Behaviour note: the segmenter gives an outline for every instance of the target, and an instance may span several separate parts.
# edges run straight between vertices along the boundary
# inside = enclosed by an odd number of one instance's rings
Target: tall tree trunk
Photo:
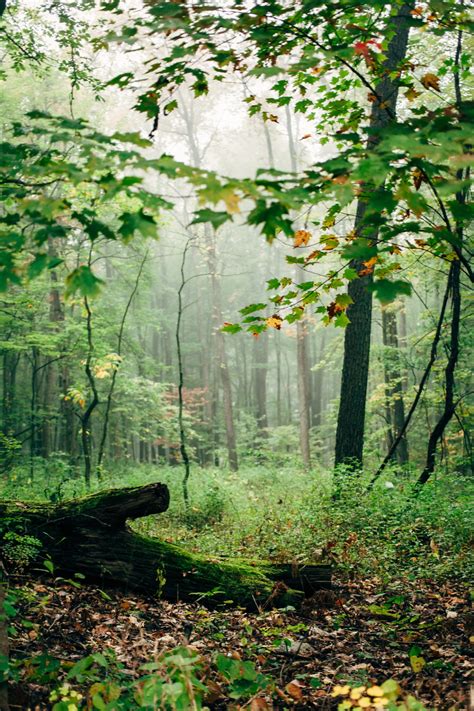
[[[269,349],[268,346],[268,333],[262,333],[254,342],[254,370],[255,394],[256,406],[255,410],[258,434],[262,438],[266,438],[268,434],[267,399],[267,384],[268,362]]]
[[[310,442],[309,436],[310,428],[310,407],[308,353],[307,354],[308,343],[306,322],[303,318],[302,320],[297,321],[297,369],[298,391],[299,415],[300,446],[303,463],[306,469],[309,469],[311,465]]]
[[[455,413],[457,403],[454,399],[455,383],[455,372],[459,356],[460,342],[461,307],[461,263],[466,262],[463,253],[464,229],[462,220],[456,220],[453,231],[447,218],[446,220],[447,226],[452,234],[452,244],[456,245],[455,250],[458,258],[452,262],[448,280],[448,287],[450,291],[452,308],[450,338],[447,363],[445,369],[445,387],[443,411],[432,432],[429,439],[426,458],[426,463],[417,483],[418,487],[426,483],[435,469],[437,448],[444,435],[445,430]],[[454,68],[453,73],[456,104],[458,111],[462,112],[461,77],[461,62],[463,33],[459,30],[454,61]],[[457,192],[455,198],[459,207],[463,208],[466,204],[469,188],[465,187]],[[466,168],[466,175],[461,167],[456,174],[457,181],[470,177],[470,168]]]
[[[277,426],[281,426],[283,424],[282,413],[282,379],[281,356],[281,340],[277,336],[275,348],[276,358],[276,410]]]
[[[224,335],[221,331],[223,320],[222,316],[220,283],[217,274],[213,273],[211,277],[212,289],[214,296],[214,313],[215,335],[217,343],[217,349],[218,363],[220,371],[223,396],[224,418],[229,467],[233,471],[238,471],[238,462],[233,410],[232,391],[232,387],[224,339]]]
[[[92,330],[92,313],[88,299],[84,296],[84,304],[86,311],[86,324],[88,347],[87,355],[85,365],[85,372],[92,395],[90,401],[81,417],[81,438],[84,462],[84,477],[87,488],[90,488],[92,467],[92,447],[91,418],[94,411],[99,403],[99,398],[94,375],[92,369],[92,359],[94,350]]]
[[[311,465],[309,431],[310,431],[310,392],[309,394],[310,383],[308,357],[308,342],[307,326],[303,318],[296,323],[297,341],[297,381],[299,420],[299,426],[300,446],[303,463],[307,470]],[[291,170],[296,173],[298,169],[298,158],[297,147],[292,122],[291,113],[288,106],[285,106],[289,154]],[[304,270],[297,268],[297,276],[304,276]]]
[[[7,678],[8,672],[9,649],[8,628],[8,620],[5,608],[5,603],[7,588],[7,577],[2,563],[0,558],[0,711],[9,711]]]
[[[213,323],[217,357],[223,396],[224,419],[229,468],[233,471],[238,471],[238,462],[234,421],[232,392],[232,388],[224,335],[221,330],[223,321],[222,312],[222,301],[220,280],[217,271],[217,255],[215,237],[209,225],[205,224],[204,228],[206,239],[207,262],[211,281]],[[189,149],[192,161],[196,167],[201,167],[203,156],[206,151],[201,150],[196,136],[194,116],[194,103],[189,108],[183,100],[181,104],[183,118],[186,124]]]
[[[184,375],[182,349],[181,334],[181,325],[183,313],[183,293],[186,283],[185,270],[187,253],[191,243],[191,237],[188,240],[183,251],[180,269],[181,280],[178,292],[178,310],[175,334],[178,369],[178,420],[180,443],[180,451],[184,468],[184,473],[182,481],[182,489],[185,506],[188,507],[189,503],[189,497],[188,482],[190,475],[190,460],[188,455],[186,431],[184,424]]]
[[[325,330],[320,333],[319,348],[317,336],[313,341],[315,346],[314,351],[314,365],[317,366],[315,370],[311,371],[311,427],[320,427],[322,423],[323,397],[323,368],[318,366],[324,356],[326,331]]]
[[[402,377],[400,363],[396,313],[391,305],[382,306],[382,319],[383,341],[385,348],[384,359],[385,381],[389,419],[389,427],[391,435],[388,444],[388,450],[392,447],[394,439],[401,433],[405,420],[405,414],[403,394]],[[409,459],[406,435],[402,435],[396,451],[397,460],[400,465],[406,465]]]
[[[372,280],[371,274],[354,280],[349,283],[348,292],[353,300],[347,311],[349,322],[345,330],[343,366],[342,370],[341,393],[336,435],[335,464],[347,463],[357,466],[362,466],[371,332],[372,306],[372,295],[368,289]],[[411,16],[412,2],[402,5],[390,22],[394,32],[388,46],[384,77],[376,86],[377,99],[372,106],[370,125],[372,129],[380,129],[391,121],[395,115],[399,86],[395,73],[406,55]],[[355,222],[355,232],[361,231],[366,211],[366,204],[363,197],[358,199]],[[351,266],[358,271],[362,270],[362,263],[356,260]],[[368,237],[372,240],[378,239],[378,230],[373,230]],[[368,149],[378,139],[372,136],[368,143]]]

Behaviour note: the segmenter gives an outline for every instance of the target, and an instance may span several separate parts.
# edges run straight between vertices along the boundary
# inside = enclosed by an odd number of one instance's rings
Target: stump
[[[95,581],[122,586],[129,589],[163,596],[170,600],[203,600],[214,603],[228,601],[247,607],[258,607],[276,603],[280,605],[296,605],[317,589],[330,587],[330,567],[326,565],[296,565],[238,559],[233,560],[194,554],[180,546],[138,534],[130,528],[127,521],[166,511],[169,504],[169,492],[165,485],[157,483],[142,487],[105,491],[81,499],[55,504],[27,504],[20,502],[0,502],[0,517],[7,529],[23,532],[40,540],[43,546],[42,554],[50,557],[57,571],[63,573],[80,573]]]

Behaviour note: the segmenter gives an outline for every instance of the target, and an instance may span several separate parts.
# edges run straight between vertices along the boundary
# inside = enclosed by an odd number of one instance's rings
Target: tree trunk
[[[219,277],[217,273],[217,259],[214,238],[207,225],[205,226],[209,248],[208,257],[208,264],[211,277],[211,286],[213,298],[213,319],[217,358],[222,388],[224,412],[224,419],[229,468],[233,471],[238,471],[238,462],[233,410],[232,388],[224,335],[221,330],[223,320],[221,287]]]
[[[299,417],[300,446],[304,468],[309,469],[311,465],[310,444],[309,436],[310,426],[310,410],[309,379],[308,356],[307,351],[308,341],[305,320],[301,320],[297,322],[297,369],[298,391]]]
[[[344,353],[341,387],[341,394],[336,435],[335,464],[348,463],[357,466],[362,465],[371,332],[372,304],[372,294],[368,291],[373,276],[368,275],[349,282],[348,292],[353,300],[347,311],[349,322],[345,330]],[[377,99],[372,106],[370,125],[371,129],[380,129],[394,119],[399,87],[398,79],[394,78],[394,73],[406,56],[410,24],[412,3],[402,5],[391,23],[394,33],[387,50],[387,59],[385,63],[385,76],[376,86]],[[362,198],[358,200],[355,222],[355,232],[363,231],[363,223],[366,211],[366,204]],[[364,235],[374,242],[378,237],[378,229]],[[359,272],[363,267],[363,263],[357,260],[351,266]],[[378,139],[373,135],[368,142],[368,149]]]
[[[391,439],[388,449],[392,446],[394,438],[398,437],[404,425],[405,419],[405,412],[403,394],[402,374],[400,364],[396,314],[391,306],[383,306],[382,311],[383,341],[386,348],[384,359],[386,386],[390,416]],[[407,437],[403,435],[396,450],[397,460],[400,465],[406,465],[409,459]]]
[[[323,369],[320,364],[324,356],[325,342],[326,333],[322,330],[313,340],[314,346],[314,356],[312,359],[316,369],[311,371],[311,423],[312,427],[320,427],[322,423],[323,402],[322,398],[323,392]],[[318,346],[318,336],[319,334],[319,349]]]
[[[45,357],[42,394],[42,406],[43,414],[41,426],[41,454],[44,458],[48,458],[50,454],[55,448],[55,420],[57,416],[57,404],[59,392],[59,375],[57,358],[50,356]],[[60,324],[64,322],[64,314],[58,284],[58,276],[54,268],[50,272],[49,307],[49,321],[51,325],[51,331],[56,335],[60,329]],[[48,257],[52,260],[59,256],[53,238],[48,238]]]
[[[267,384],[268,362],[269,351],[268,350],[268,333],[262,333],[259,338],[254,341],[255,396],[256,404],[255,412],[256,414],[257,428],[260,438],[268,437],[267,397]]]
[[[217,254],[215,238],[208,223],[204,227],[207,245],[207,261],[211,282],[213,323],[216,342],[216,352],[223,395],[224,419],[229,468],[233,471],[238,471],[238,462],[233,410],[232,387],[225,344],[224,335],[221,331],[223,321],[222,314],[222,306],[221,287],[217,269]],[[188,107],[184,100],[180,104],[182,111],[182,116],[186,125],[188,143],[191,160],[196,167],[201,167],[205,151],[200,148],[196,133],[194,110],[194,102]]]
[[[9,639],[8,641],[8,621],[4,606],[7,589],[7,579],[4,568],[0,559],[0,711],[9,711],[7,678],[8,680]]]
[[[42,540],[45,549],[41,554],[48,553],[57,571],[70,573],[79,572],[93,579],[152,594],[162,595],[171,600],[198,600],[202,597],[211,602],[230,600],[247,607],[263,606],[273,600],[279,604],[295,604],[318,588],[330,587],[330,568],[326,565],[303,565],[297,570],[294,565],[240,560],[209,559],[202,555],[193,554],[179,546],[137,534],[127,524],[127,520],[163,512],[169,505],[169,492],[165,485],[155,483],[144,487],[102,492],[82,499],[54,505],[50,504],[28,505],[16,502],[0,502],[0,514],[21,525],[24,531]]]

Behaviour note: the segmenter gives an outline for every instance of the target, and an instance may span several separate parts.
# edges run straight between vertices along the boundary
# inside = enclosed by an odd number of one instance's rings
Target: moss
[[[134,518],[151,513],[150,509],[163,510],[168,506],[168,491],[160,483],[145,487],[101,493],[78,500],[57,505],[50,504],[29,506],[13,502],[2,502],[0,512],[21,524],[24,531],[41,539],[57,570],[82,573],[92,578],[176,600],[182,599],[203,600],[215,603],[231,600],[236,604],[248,607],[262,606],[274,602],[283,605],[299,603],[303,597],[302,578],[291,574],[292,566],[267,562],[211,558],[191,552],[177,545],[137,534],[125,525],[126,514]],[[327,573],[328,567],[321,566],[321,581]]]

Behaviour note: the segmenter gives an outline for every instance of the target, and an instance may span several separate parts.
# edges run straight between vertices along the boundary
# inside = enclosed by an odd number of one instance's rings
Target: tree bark
[[[306,325],[303,319],[297,322],[297,369],[298,391],[299,417],[300,446],[304,468],[309,469],[311,466],[310,441],[309,437],[310,425],[310,409],[309,376],[308,357],[307,350],[308,342]]]
[[[400,366],[399,349],[396,314],[391,306],[382,306],[383,341],[385,348],[384,361],[388,408],[390,413],[390,427],[392,435],[388,449],[392,447],[394,439],[398,437],[403,427],[405,420],[405,413],[403,391],[402,375]],[[407,464],[409,460],[408,445],[406,434],[402,434],[396,451],[397,461],[402,466]]]
[[[256,406],[255,411],[257,424],[257,428],[260,438],[268,438],[267,397],[267,384],[268,362],[269,353],[268,346],[268,333],[262,333],[259,338],[254,340],[254,359],[255,381],[255,394]]]
[[[56,570],[67,573],[81,572],[89,578],[147,593],[161,595],[172,600],[197,600],[203,598],[210,602],[220,602],[231,599],[234,603],[248,607],[263,606],[273,600],[279,604],[296,604],[316,589],[330,587],[330,568],[326,565],[309,565],[298,568],[291,564],[218,559],[190,553],[182,547],[137,534],[128,525],[128,520],[166,511],[169,503],[169,492],[165,485],[155,483],[144,487],[102,492],[82,499],[54,505],[50,504],[27,505],[19,502],[0,502],[0,514],[15,522],[20,520],[24,531],[40,539],[51,558]]]
[[[335,465],[346,463],[362,467],[366,404],[371,334],[372,304],[372,295],[369,289],[372,279],[371,274],[354,280],[349,283],[348,292],[353,300],[347,311],[349,322],[345,330],[344,353],[341,387],[341,395],[336,434]],[[372,106],[370,125],[372,130],[377,130],[388,124],[395,116],[399,85],[394,73],[406,56],[410,24],[412,3],[404,3],[392,21],[394,34],[388,46],[384,77],[376,86],[377,99]],[[362,232],[366,209],[366,204],[362,196],[358,201],[355,222],[355,232]],[[365,231],[365,236],[374,241],[378,238],[378,230],[372,230],[368,236]],[[351,266],[359,272],[363,267],[363,263],[357,260]],[[368,149],[378,140],[372,135],[368,142]]]
[[[8,692],[8,667],[9,651],[8,628],[8,622],[6,613],[4,607],[7,589],[7,575],[0,559],[0,711],[9,711]]]

